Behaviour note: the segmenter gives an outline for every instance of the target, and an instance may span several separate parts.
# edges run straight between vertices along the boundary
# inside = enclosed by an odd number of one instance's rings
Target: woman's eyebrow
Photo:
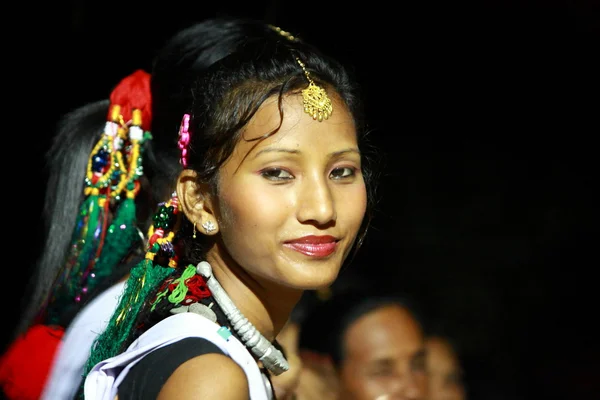
[[[269,147],[270,148],[266,148],[262,149],[255,154],[253,158],[257,158],[260,155],[264,153],[275,152],[279,152],[293,154],[299,154],[302,152],[301,151],[294,149],[279,148]]]
[[[262,149],[255,154],[253,158],[256,158],[263,153],[278,152],[286,153],[291,154],[301,154],[301,151],[296,149],[276,148],[271,147]],[[350,148],[341,150],[334,152],[329,155],[329,158],[339,157],[340,156],[349,153],[353,153],[360,154],[360,151],[356,148]]]

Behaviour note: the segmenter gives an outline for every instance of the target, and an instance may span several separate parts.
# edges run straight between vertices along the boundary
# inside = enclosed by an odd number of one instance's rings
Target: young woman
[[[193,75],[194,82],[170,100],[186,109],[171,141],[181,152],[181,172],[174,179],[175,191],[157,210],[150,231],[145,259],[133,268],[117,308],[93,348],[86,368],[85,399],[176,398],[272,399],[273,395],[269,379],[288,370],[287,360],[274,340],[305,290],[329,286],[361,242],[369,222],[372,186],[359,95],[355,81],[343,66],[295,36],[265,23],[233,19],[207,20],[179,34],[183,38],[199,27],[218,30],[220,35],[208,35],[217,50],[221,43],[227,44],[227,55],[216,58],[208,68]],[[174,50],[184,55],[189,48],[182,46]]]

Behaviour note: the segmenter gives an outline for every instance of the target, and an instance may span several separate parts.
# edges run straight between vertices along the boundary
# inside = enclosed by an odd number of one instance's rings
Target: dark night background
[[[431,313],[442,315],[461,346],[472,399],[600,399],[600,346],[593,322],[597,318],[596,279],[598,239],[593,188],[596,182],[597,137],[600,132],[599,83],[600,3],[592,0],[413,2],[309,2],[272,0],[261,2],[158,2],[153,6],[127,1],[108,3],[80,2],[21,4],[27,9],[8,18],[16,30],[5,38],[5,58],[22,76],[13,82],[5,74],[5,90],[14,97],[7,109],[26,114],[5,137],[17,139],[18,149],[9,150],[25,168],[23,173],[10,172],[18,184],[12,202],[23,205],[15,233],[28,239],[9,251],[7,268],[18,268],[21,279],[11,282],[4,300],[12,322],[19,318],[15,298],[22,290],[41,235],[40,217],[44,184],[43,157],[58,115],[89,101],[106,98],[117,81],[137,68],[148,68],[153,51],[171,34],[188,23],[220,12],[263,18],[316,44],[354,66],[365,87],[368,116],[375,139],[384,151],[379,210],[367,245],[353,266],[356,276],[415,295]],[[11,220],[17,216],[12,203],[5,208]],[[14,254],[25,254],[25,261],[15,262]]]

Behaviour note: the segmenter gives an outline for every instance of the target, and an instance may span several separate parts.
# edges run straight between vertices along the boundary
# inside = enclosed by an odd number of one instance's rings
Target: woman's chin
[[[302,274],[298,276],[286,276],[285,281],[281,282],[286,286],[296,289],[301,290],[320,290],[325,289],[329,287],[333,284],[337,277],[337,273],[335,274],[319,274],[317,277],[316,274],[308,275]]]

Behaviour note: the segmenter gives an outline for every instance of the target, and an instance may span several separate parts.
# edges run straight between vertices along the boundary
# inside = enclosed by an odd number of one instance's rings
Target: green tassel
[[[80,212],[81,219],[77,225],[73,235],[72,242],[76,251],[71,254],[68,263],[68,268],[66,272],[66,282],[71,282],[72,279],[80,280],[78,278],[84,269],[95,259],[97,247],[101,237],[104,214],[104,208],[100,206],[100,196],[96,195],[91,195],[85,199],[81,207]]]
[[[61,323],[58,319],[66,307],[72,306],[75,297],[80,295],[82,287],[81,282],[84,273],[95,260],[97,251],[103,232],[104,226],[105,210],[100,205],[101,196],[95,195],[89,195],[80,206],[79,217],[72,236],[71,245],[71,250],[67,258],[64,271],[54,284],[54,288],[48,311],[48,318],[50,323]]]
[[[85,376],[98,362],[116,355],[122,350],[123,343],[127,341],[133,331],[136,318],[150,293],[154,290],[170,275],[176,270],[172,268],[155,265],[151,260],[145,259],[136,265],[132,270],[119,303],[110,320],[105,330],[96,340],[93,346],[92,351],[85,368]]]
[[[95,278],[89,280],[87,286],[89,291],[93,289],[104,278],[110,277],[114,271],[114,267],[120,263],[124,257],[126,257],[135,245],[142,245],[142,240],[136,227],[136,207],[134,199],[125,198],[122,203],[118,206],[115,217],[106,234],[105,242],[100,255],[95,264],[94,270]]]

